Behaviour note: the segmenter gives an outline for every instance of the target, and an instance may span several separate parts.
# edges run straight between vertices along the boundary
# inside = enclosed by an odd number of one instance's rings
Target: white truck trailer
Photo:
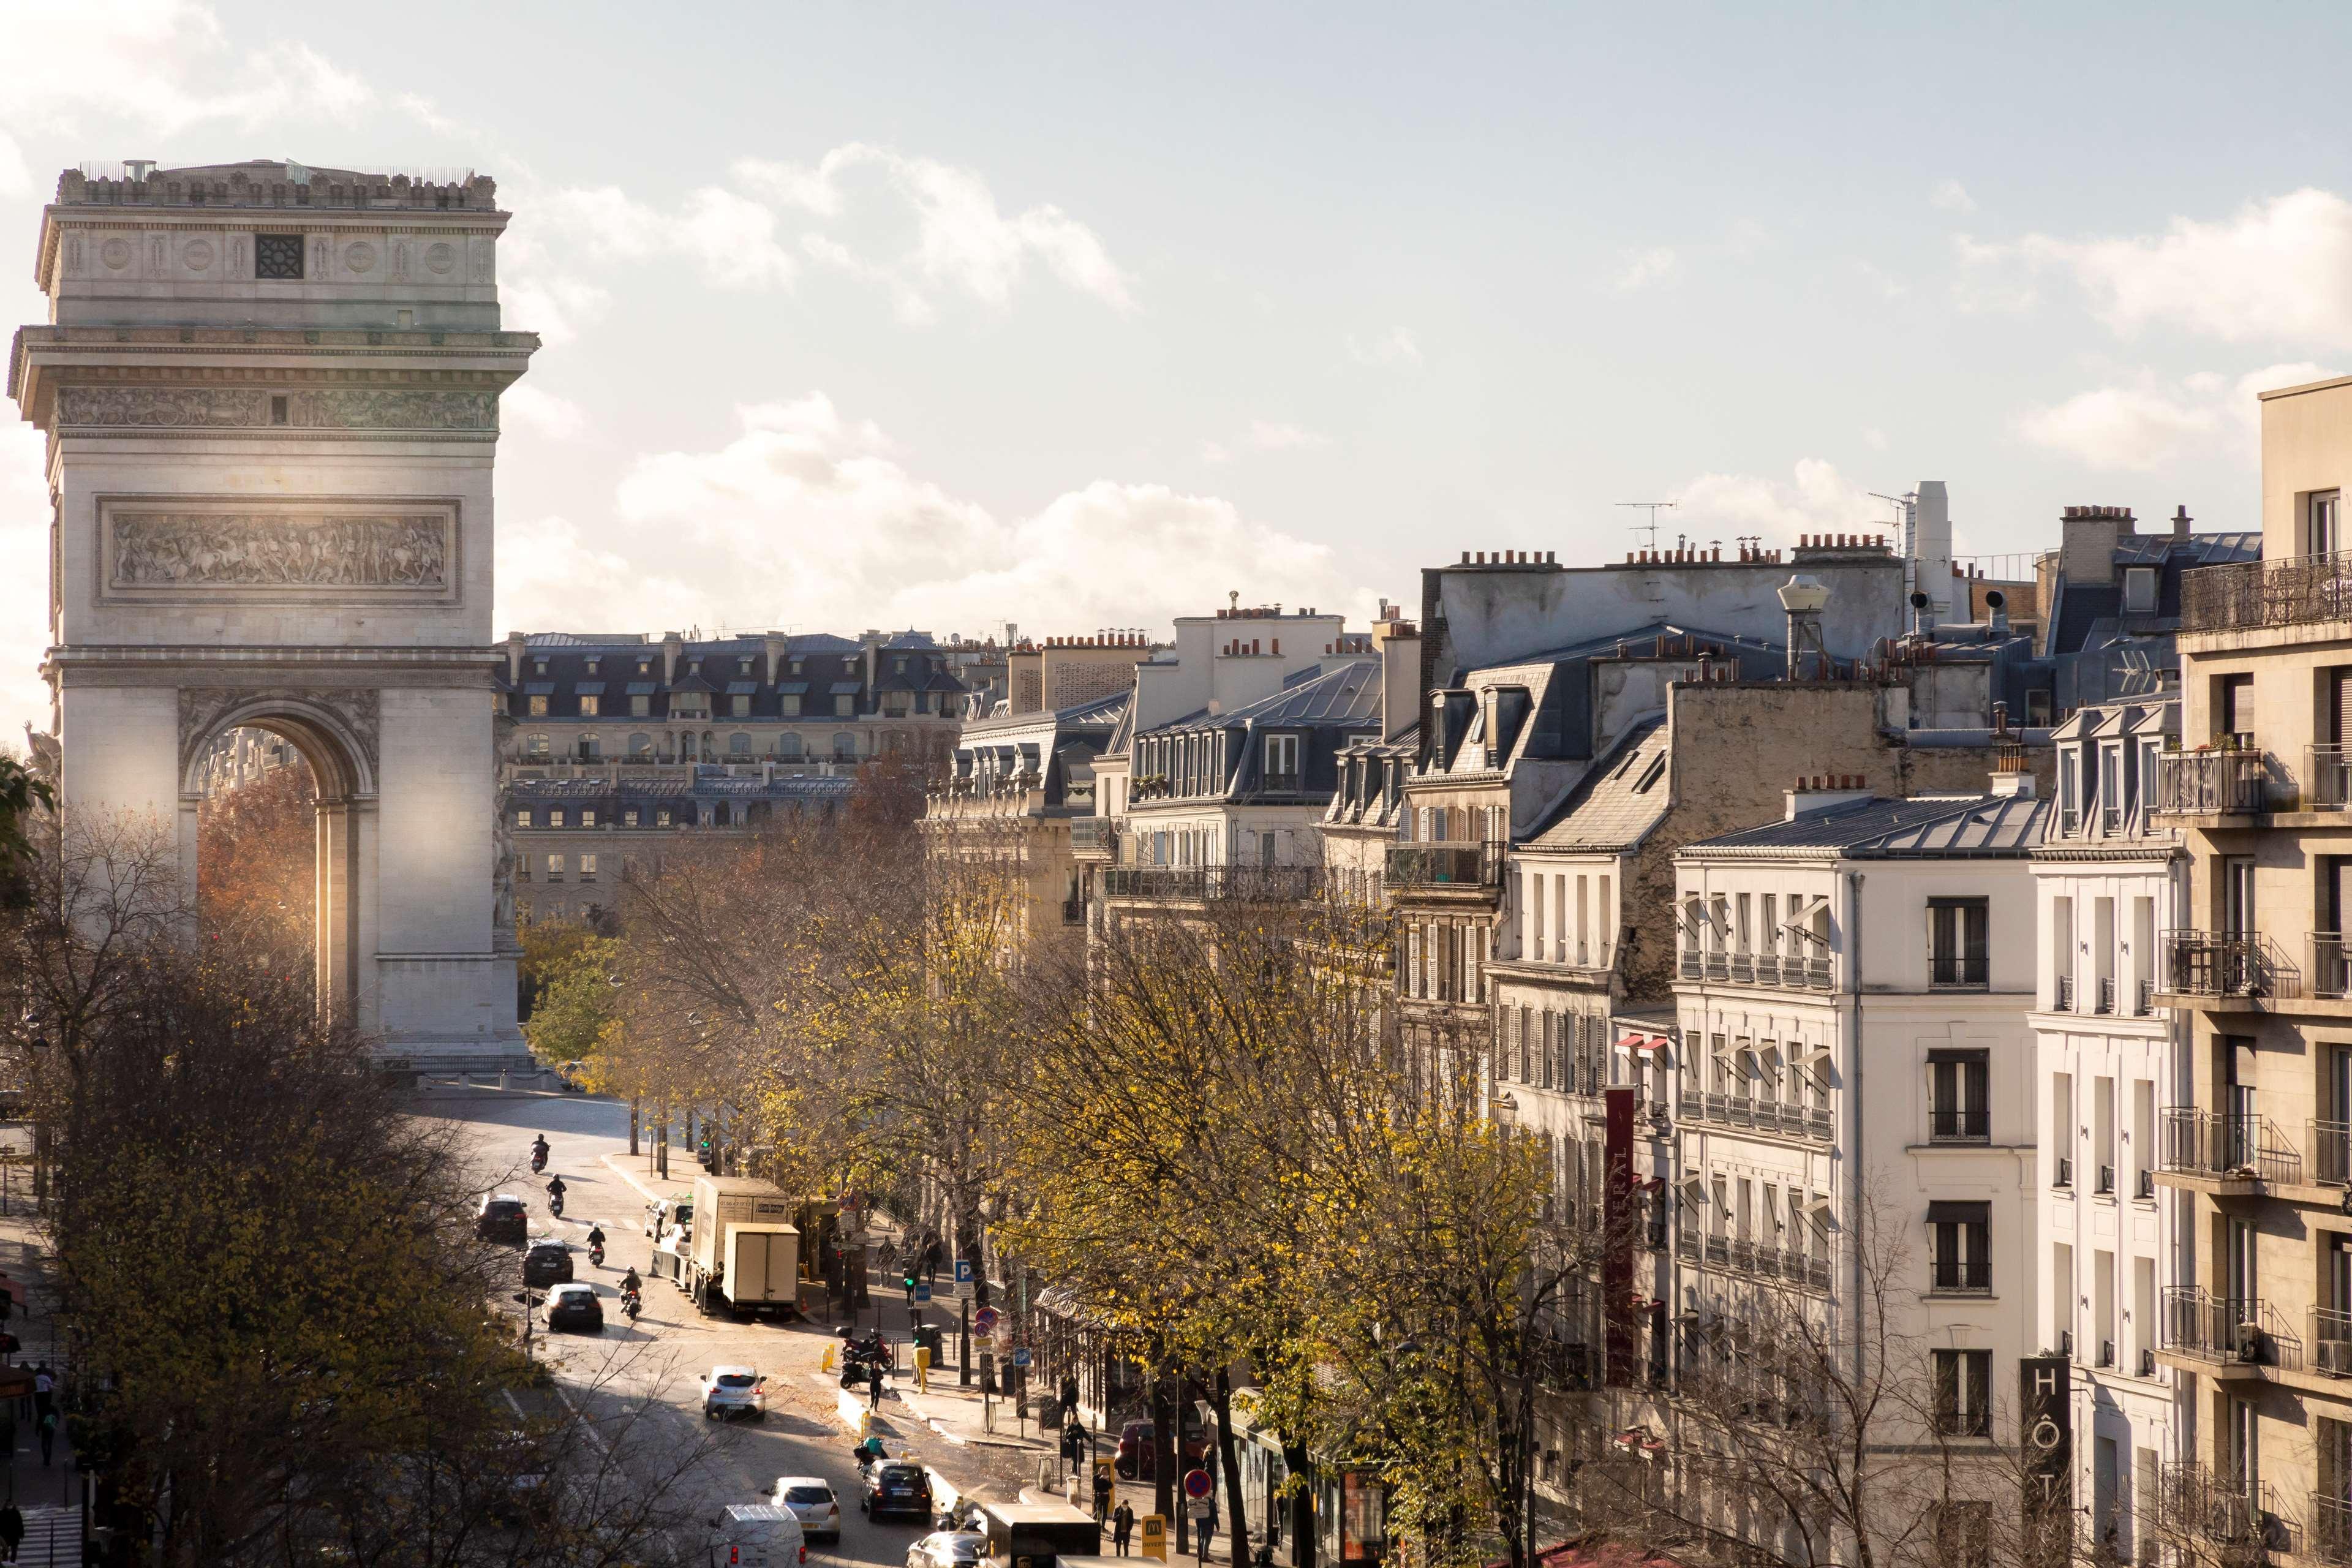
[[[773,1183],[761,1178],[705,1175],[695,1178],[691,1230],[678,1254],[679,1285],[705,1315],[718,1313],[796,1315],[799,1310],[800,1232],[793,1223],[795,1204]]]

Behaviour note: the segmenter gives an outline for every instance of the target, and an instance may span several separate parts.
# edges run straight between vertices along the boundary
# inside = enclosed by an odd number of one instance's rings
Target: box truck
[[[797,1315],[800,1233],[793,1222],[794,1204],[775,1184],[761,1178],[701,1175],[694,1181],[692,1231],[678,1257],[681,1286],[705,1316],[719,1311]]]

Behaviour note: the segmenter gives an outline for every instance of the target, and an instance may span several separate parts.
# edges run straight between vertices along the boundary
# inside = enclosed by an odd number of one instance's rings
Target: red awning
[[[1668,1038],[1662,1036],[1630,1036],[1623,1042],[1629,1048],[1646,1051],[1664,1050],[1670,1045]]]

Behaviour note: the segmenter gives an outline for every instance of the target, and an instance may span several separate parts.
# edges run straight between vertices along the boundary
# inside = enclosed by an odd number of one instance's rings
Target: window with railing
[[[2216,997],[2234,996],[2292,999],[2302,994],[2302,971],[2273,940],[2260,934],[2184,930],[2169,932],[2165,942],[2165,989],[2178,994]]]
[[[1989,1079],[1990,1053],[1982,1050],[1933,1049],[1928,1056],[1929,1137],[1931,1142],[1984,1142],[1990,1140]]]
[[[1989,903],[1984,898],[1932,899],[1928,901],[1930,985],[1938,988],[1983,988],[1989,984]]]
[[[2181,584],[2181,630],[2196,632],[2294,626],[2352,618],[2352,552],[2328,552],[2201,567],[2183,574]]]
[[[1937,1292],[1982,1293],[1991,1290],[1990,1268],[1990,1204],[1984,1202],[1942,1201],[1929,1204],[1927,1220],[1930,1242],[1931,1288]]]
[[[2345,934],[2339,931],[2310,932],[2307,948],[2313,994],[2319,998],[2342,999],[2352,994],[2352,965],[2348,965]]]
[[[2265,753],[2231,745],[2208,751],[2175,751],[2159,753],[2153,808],[2158,813],[2190,816],[2256,815],[2268,808],[2268,766]]]
[[[2171,1107],[2161,1112],[2159,1169],[2219,1180],[2294,1184],[2302,1181],[2303,1155],[2285,1141],[2271,1120],[2258,1113],[2210,1112],[2189,1107]]]
[[[1949,1436],[1984,1436],[1990,1435],[1991,1406],[1991,1352],[1988,1350],[1937,1350],[1933,1356],[1935,1426],[1938,1433]]]

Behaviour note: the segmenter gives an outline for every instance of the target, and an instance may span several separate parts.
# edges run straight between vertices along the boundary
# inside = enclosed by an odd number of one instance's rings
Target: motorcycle
[[[549,1201],[550,1215],[560,1219],[563,1214],[564,1199],[562,1193],[551,1194]]]
[[[544,1171],[548,1159],[548,1152],[535,1149],[530,1161],[531,1173],[538,1174]]]
[[[622,1310],[631,1323],[635,1323],[642,1310],[641,1299],[637,1291],[626,1291],[622,1296]]]
[[[604,1265],[605,1251],[604,1243],[600,1241],[590,1245],[589,1257],[593,1267],[601,1268]]]

